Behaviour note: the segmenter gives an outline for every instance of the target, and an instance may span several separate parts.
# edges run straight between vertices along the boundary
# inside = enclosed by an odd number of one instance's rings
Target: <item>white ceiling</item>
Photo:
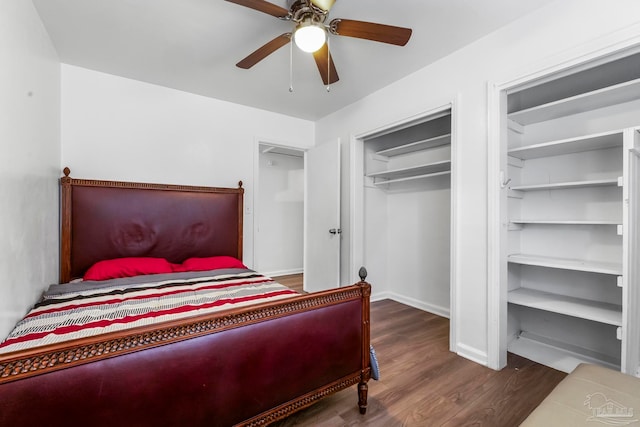
[[[340,80],[327,93],[311,55],[293,48],[293,92],[289,93],[290,47],[283,47],[249,70],[238,69],[237,62],[274,37],[291,30],[291,24],[260,12],[222,0],[33,0],[58,52],[61,62],[301,118],[315,120],[340,109],[548,3],[553,0],[337,0],[328,18],[354,19],[412,28],[413,33],[408,45],[401,47],[347,37],[332,36],[330,47]],[[288,9],[286,0],[272,0],[275,4]]]

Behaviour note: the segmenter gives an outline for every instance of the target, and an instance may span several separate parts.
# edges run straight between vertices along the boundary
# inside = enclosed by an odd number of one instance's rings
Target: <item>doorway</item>
[[[257,149],[254,213],[254,269],[268,276],[283,276],[303,274],[304,229],[304,150],[267,143],[259,141]]]

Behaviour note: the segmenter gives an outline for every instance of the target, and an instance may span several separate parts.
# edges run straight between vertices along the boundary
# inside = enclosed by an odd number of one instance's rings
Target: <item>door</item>
[[[304,191],[305,199],[304,207],[305,215],[304,262],[304,291],[313,292],[338,287],[340,283],[340,243],[341,239],[340,218],[340,140],[336,139],[317,146],[305,152],[305,170],[306,186]]]
[[[628,274],[626,281],[623,285],[622,360],[622,372],[640,377],[640,263],[639,259],[640,247],[640,128],[627,131],[629,144],[625,148],[625,162],[627,162],[627,178],[623,190],[623,198],[625,203],[626,217],[624,221],[623,237],[626,241],[625,270]]]

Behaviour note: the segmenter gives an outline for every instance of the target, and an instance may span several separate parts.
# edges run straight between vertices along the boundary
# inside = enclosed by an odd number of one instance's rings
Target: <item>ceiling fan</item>
[[[282,20],[291,21],[294,25],[293,31],[280,35],[259,48],[236,64],[240,68],[249,69],[272,53],[289,43],[293,37],[295,43],[301,50],[312,53],[324,84],[328,85],[337,82],[339,78],[327,44],[328,34],[358,38],[402,46],[406,45],[412,33],[412,29],[375,23],[345,19],[333,19],[327,24],[325,23],[331,8],[336,0],[288,0],[289,10],[264,0],[226,0],[273,16]]]

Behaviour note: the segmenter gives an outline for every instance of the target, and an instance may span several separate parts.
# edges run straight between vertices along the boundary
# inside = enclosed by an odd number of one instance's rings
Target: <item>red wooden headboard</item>
[[[187,258],[227,255],[242,259],[243,229],[243,199],[244,191],[241,180],[238,188],[221,188],[75,179],[69,177],[70,169],[65,167],[61,183],[61,246],[60,283],[84,276],[84,272],[97,261],[123,257],[161,257],[178,264]]]

